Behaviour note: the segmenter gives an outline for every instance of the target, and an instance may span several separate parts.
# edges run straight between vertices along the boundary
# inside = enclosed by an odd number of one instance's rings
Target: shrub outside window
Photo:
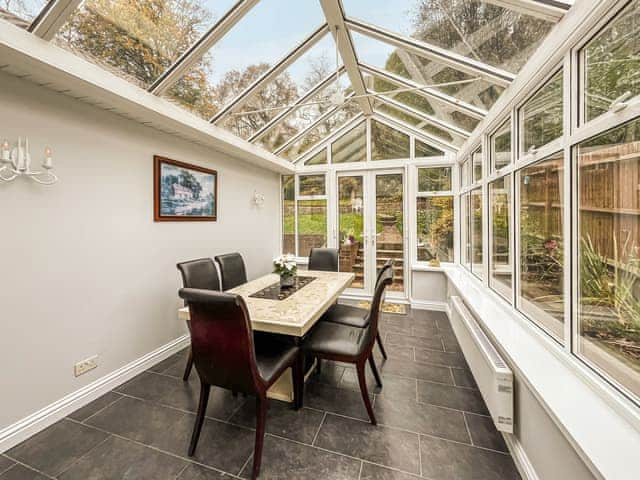
[[[453,256],[454,214],[451,175],[452,167],[420,167],[418,171],[418,190],[416,202],[417,234],[417,261],[424,261],[438,260],[442,262],[453,262]]]
[[[489,185],[490,225],[491,250],[490,255],[490,286],[505,298],[509,299],[512,287],[512,272],[513,266],[510,239],[510,226],[512,202],[511,187],[511,174],[493,181]]]
[[[578,173],[578,261],[579,265],[577,354],[596,366],[640,399],[640,118],[577,145],[576,150]]]
[[[477,188],[471,191],[470,205],[471,211],[471,251],[472,255],[471,264],[471,271],[480,278],[484,278],[483,259],[483,201],[482,188]]]
[[[318,175],[304,175],[299,177],[298,181],[297,212],[297,255],[301,257],[308,257],[311,249],[325,247],[327,243],[327,208],[326,185],[325,175],[322,174]]]

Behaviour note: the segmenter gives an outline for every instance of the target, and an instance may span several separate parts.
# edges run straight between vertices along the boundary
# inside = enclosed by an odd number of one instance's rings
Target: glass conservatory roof
[[[57,44],[148,91],[178,105],[216,125],[293,162],[345,128],[360,127],[359,117],[391,118],[416,136],[423,144],[454,151],[461,146],[572,2],[555,0],[274,0],[5,0],[0,2],[0,18]]]

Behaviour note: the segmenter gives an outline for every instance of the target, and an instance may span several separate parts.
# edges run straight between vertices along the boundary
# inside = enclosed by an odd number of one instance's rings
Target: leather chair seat
[[[270,385],[276,381],[282,372],[292,364],[298,354],[299,350],[297,346],[285,344],[281,342],[256,342],[255,346],[256,358],[256,364],[260,375],[266,383]]]
[[[302,349],[317,354],[333,356],[355,357],[361,354],[366,346],[366,329],[329,322],[319,322],[313,329],[305,341]]]
[[[321,321],[330,322],[360,328],[365,328],[369,322],[368,316],[369,314],[368,310],[361,309],[353,306],[339,304],[335,304],[327,310],[327,312],[321,317]]]

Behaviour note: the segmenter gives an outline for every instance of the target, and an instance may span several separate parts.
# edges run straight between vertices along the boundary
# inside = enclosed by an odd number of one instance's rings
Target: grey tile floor
[[[305,390],[305,407],[297,412],[284,403],[272,401],[269,408],[261,479],[316,479],[407,480],[421,477],[434,480],[519,479],[518,474],[502,438],[491,421],[445,315],[437,312],[414,311],[407,315],[384,314],[380,327],[390,359],[384,363],[376,347],[376,359],[383,377],[383,389],[377,389],[370,374],[370,389],[379,426],[371,426],[361,399],[354,368],[325,361],[321,374],[313,376]],[[107,479],[206,480],[225,478],[247,478],[250,471],[254,440],[254,403],[251,398],[233,397],[228,391],[213,389],[196,456],[190,459],[186,453],[197,406],[199,385],[195,370],[187,384],[181,378],[187,352],[181,351],[0,456],[0,480],[34,479],[89,480]]]

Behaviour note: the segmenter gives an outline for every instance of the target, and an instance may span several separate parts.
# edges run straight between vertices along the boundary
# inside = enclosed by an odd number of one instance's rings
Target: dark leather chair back
[[[393,268],[394,264],[394,260],[392,259],[388,259],[385,263],[378,271],[376,280],[375,284],[376,288],[377,286],[380,281],[382,274],[384,270],[389,268]]]
[[[181,289],[178,294],[188,303],[191,322],[191,341],[194,363],[202,381],[208,384],[250,394],[256,394],[262,381],[257,368],[253,334],[246,305],[241,296],[222,292],[194,289]]]
[[[309,270],[324,271],[330,271],[335,272],[339,271],[339,256],[338,249],[328,248],[312,248],[310,253],[308,266]]]
[[[385,265],[380,272],[368,316],[369,323],[365,334],[366,336],[366,343],[371,345],[375,342],[378,329],[378,325],[381,307],[385,291],[388,286],[392,284],[393,280],[393,269],[386,265]]]
[[[220,283],[217,271],[213,260],[209,258],[204,258],[193,260],[176,264],[181,274],[184,288],[189,288],[211,290],[220,290]]]
[[[222,279],[222,289],[226,291],[242,284],[247,283],[247,278],[245,265],[242,256],[238,253],[233,253],[216,256],[215,259],[219,265]]]

